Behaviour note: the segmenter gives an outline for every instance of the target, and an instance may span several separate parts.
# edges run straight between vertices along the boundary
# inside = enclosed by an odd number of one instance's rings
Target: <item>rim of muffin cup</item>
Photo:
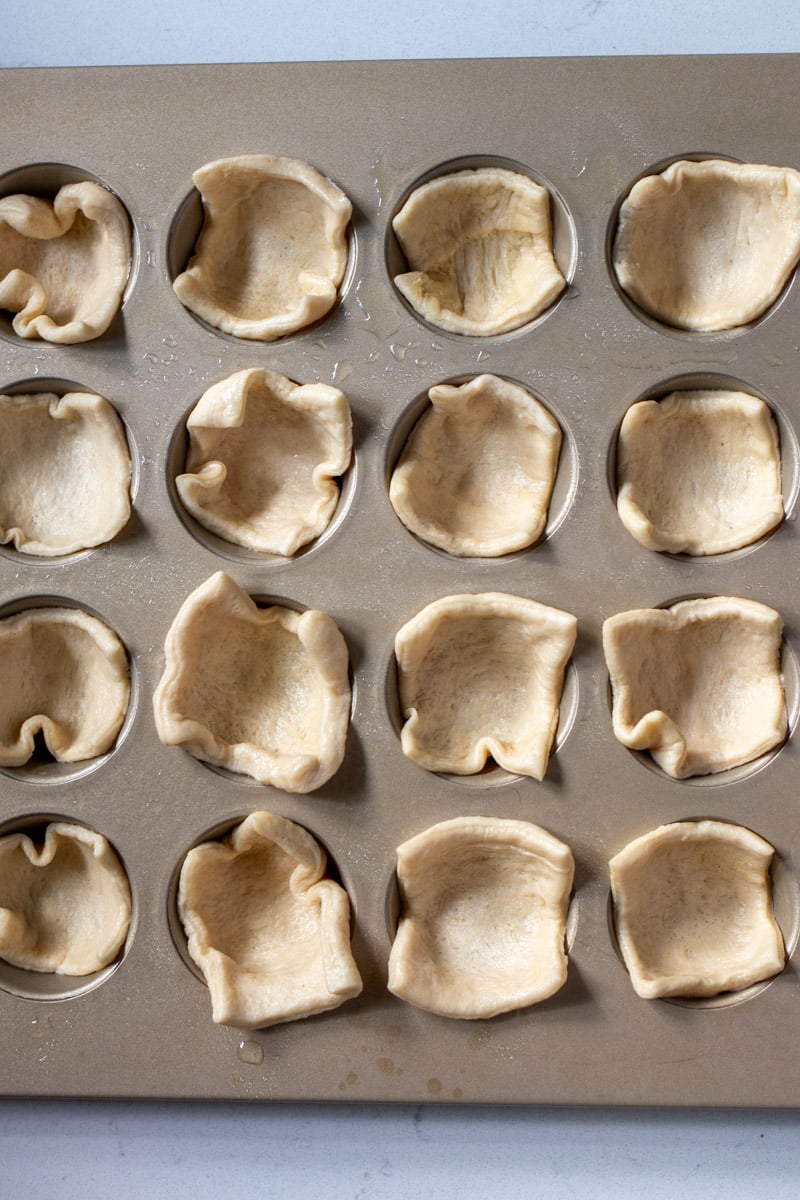
[[[420,325],[437,338],[446,338],[460,344],[471,344],[477,347],[513,340],[539,327],[554,313],[568,296],[576,274],[579,255],[577,228],[572,212],[560,190],[540,171],[515,159],[495,154],[475,153],[444,160],[421,172],[403,186],[392,203],[384,233],[383,260],[387,281],[398,304]],[[394,276],[408,271],[408,264],[393,229],[393,220],[414,191],[435,179],[455,174],[460,171],[480,169],[494,167],[511,171],[527,178],[545,189],[549,193],[553,242],[553,255],[566,283],[560,295],[538,316],[505,333],[485,335],[464,334],[446,330],[423,317],[401,293],[394,282]]]

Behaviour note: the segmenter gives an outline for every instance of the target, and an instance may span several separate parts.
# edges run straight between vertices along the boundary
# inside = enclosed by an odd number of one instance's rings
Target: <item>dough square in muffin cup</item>
[[[396,286],[415,311],[434,326],[462,335],[489,336],[509,332],[535,319],[549,307],[565,289],[566,282],[554,257],[550,197],[547,189],[521,173],[499,167],[481,167],[439,176],[415,188],[391,222],[409,269],[393,278]]]
[[[635,990],[640,997],[710,997],[726,991],[738,990],[776,975],[784,968],[785,956],[783,938],[772,911],[770,867],[774,853],[772,845],[742,826],[711,820],[677,822],[660,827],[632,841],[610,860],[611,885],[618,942]]]
[[[563,438],[559,423],[527,389],[493,375],[480,375],[461,385],[438,384],[429,390],[430,407],[421,415],[408,440],[390,480],[389,498],[402,523],[420,538],[446,552],[458,556],[494,557],[526,548],[536,542],[544,531]]]
[[[15,767],[25,764],[34,753],[36,734],[41,733],[48,750],[58,762],[75,763],[95,758],[111,749],[120,733],[130,699],[130,671],[126,651],[120,639],[103,621],[80,609],[51,607],[28,609],[0,620],[0,673],[5,683],[0,694],[0,765]]]
[[[131,267],[132,249],[130,223],[123,205],[110,191],[95,182],[85,181],[62,186],[52,203],[36,196],[14,195],[0,198],[0,308],[14,312],[13,329],[20,338],[38,338],[60,344],[74,344],[97,338],[106,331],[120,307]]]
[[[337,480],[349,467],[352,455],[352,421],[346,398],[339,389],[320,383],[300,385],[275,372],[253,368],[237,372],[209,388],[195,405],[186,422],[189,443],[184,472],[176,476],[175,485],[184,507],[201,525],[227,541],[255,551],[290,556],[326,531],[340,496]]]
[[[683,600],[667,608],[630,610],[607,619],[603,627],[603,643],[612,689],[612,723],[615,736],[629,749],[648,752],[667,774],[677,779],[720,772],[758,758],[783,742],[789,729],[781,670],[782,617],[775,610],[755,601],[725,596]]]
[[[125,943],[131,918],[131,891],[125,870],[107,840],[101,835],[82,826],[55,821],[47,826],[42,844],[37,844],[26,833],[14,833],[0,838],[0,956],[11,965],[36,972],[76,976],[94,974],[114,961]]]
[[[163,744],[180,746],[203,761],[251,776],[263,784],[303,793],[320,788],[340,767],[345,751],[351,697],[348,650],[335,621],[315,609],[301,613],[277,604],[263,609],[224,572],[218,572],[188,596],[175,618],[165,642],[165,669],[153,698],[156,728]]]
[[[748,393],[720,390],[676,391],[659,400],[642,400],[628,409],[622,422],[617,443],[617,507],[622,522],[634,538],[650,550],[701,556],[724,553],[749,545],[775,528],[784,518],[778,429],[766,403]]]
[[[97,394],[71,392],[60,397],[52,393],[0,396],[0,540],[27,554],[43,557],[69,554],[108,542],[126,525],[130,515],[131,460],[125,433],[114,408]]]
[[[742,326],[760,317],[776,301],[800,258],[800,173],[790,168],[713,159],[698,161],[681,160],[671,163],[663,172],[643,177],[632,188],[621,206],[613,249],[613,268],[621,288],[647,313],[673,327],[696,332],[718,332]]]
[[[570,614],[523,597],[501,593],[450,595],[428,605],[398,631],[395,640],[400,702],[405,722],[401,731],[402,749],[408,757],[429,771],[469,775],[481,770],[490,756],[500,768],[542,780],[546,771],[557,728],[565,670],[577,636],[577,619]]]
[[[574,873],[573,855],[567,845],[536,825],[519,820],[472,816],[443,821],[397,847],[397,869],[401,914],[389,961],[389,990],[405,1001],[439,1015],[464,1019],[486,1018],[541,1002],[559,990],[567,979],[566,918]]]
[[[313,836],[295,823],[270,812],[252,813],[223,840],[203,843],[188,852],[179,875],[178,912],[187,937],[189,954],[201,970],[211,993],[213,1021],[245,1029],[254,1029],[311,1016],[337,1007],[362,992],[362,982],[350,948],[350,906],[346,891],[326,874],[326,855]]]
[[[336,302],[346,269],[348,254],[347,229],[353,208],[348,198],[332,181],[306,162],[274,155],[254,154],[222,159],[207,163],[192,175],[203,202],[204,224],[188,266],[174,280],[173,289],[184,306],[220,331],[249,340],[270,341],[305,328],[324,317]]]

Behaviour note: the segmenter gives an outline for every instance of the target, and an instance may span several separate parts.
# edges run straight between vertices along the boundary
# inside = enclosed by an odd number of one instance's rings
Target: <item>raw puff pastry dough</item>
[[[485,336],[506,333],[534,319],[553,303],[567,285],[553,255],[549,192],[528,177],[504,168],[488,167],[438,177],[415,188],[392,222],[409,270],[395,277],[394,283],[416,311],[433,325],[455,333]]]
[[[130,888],[123,866],[104,837],[81,826],[55,822],[47,827],[43,845],[37,847],[26,834],[13,834],[0,839],[0,957],[15,966],[33,971],[78,976],[90,975],[113,962],[124,945],[128,932],[131,910]]]
[[[27,762],[33,753],[35,734],[41,731],[48,750],[58,762],[77,762],[96,757],[111,749],[121,728],[128,705],[130,690],[129,668],[125,649],[117,636],[102,621],[80,610],[65,608],[29,609],[0,621],[0,675],[5,683],[0,691],[0,765],[17,767]]]
[[[397,873],[402,911],[389,962],[389,990],[418,1007],[443,1016],[468,1019],[486,1018],[543,1001],[561,988],[567,977],[565,924],[574,871],[573,857],[568,847],[543,829],[524,821],[466,816],[439,823],[397,848]]]
[[[333,619],[318,611],[297,612],[278,606],[259,609],[250,596],[223,572],[218,572],[193,592],[182,605],[166,637],[164,673],[154,695],[154,713],[160,740],[166,745],[180,745],[199,758],[291,792],[309,792],[322,786],[338,769],[344,757],[351,697],[347,646]]]
[[[213,1021],[246,1029],[259,1028],[327,1011],[360,994],[363,985],[350,949],[349,902],[346,892],[326,874],[326,856],[313,837],[293,822],[267,812],[255,812],[239,825],[226,840],[201,844],[186,855],[179,879],[178,912],[186,933],[190,955],[202,971],[211,992]]]
[[[558,463],[562,437],[559,424],[543,405],[522,387],[492,375],[481,375],[460,386],[441,384],[429,389],[431,404],[414,427],[390,481],[389,497],[400,519],[415,535],[453,555],[491,557],[522,549],[537,541],[543,532]]]
[[[704,555],[723,553],[751,544],[779,524],[784,516],[778,431],[767,404],[755,397],[741,392],[712,390],[675,392],[658,401],[640,401],[626,412],[619,434],[617,450],[618,514],[636,540],[651,550]]]
[[[210,162],[194,173],[193,180],[203,200],[205,222],[187,269],[174,280],[173,288],[184,305],[216,328],[238,337],[267,341],[297,331],[322,318],[334,304],[344,276],[348,252],[346,232],[352,209],[349,199],[332,182],[308,164],[292,159],[266,155],[246,155]]]
[[[102,335],[119,309],[131,266],[131,235],[128,217],[121,202],[101,185],[87,181],[62,187],[52,203],[34,196],[16,195],[0,198],[0,307],[18,314],[13,319],[14,332],[22,338],[41,338],[56,343],[80,343]]]
[[[633,841],[609,862],[618,941],[636,993],[644,998],[671,996],[710,997],[724,991],[737,990],[771,977],[783,969],[785,958],[783,938],[773,915],[769,872],[774,848],[747,828],[712,820],[667,824]]]
[[[800,174],[792,169],[716,160],[674,162],[661,173],[645,177],[635,184],[621,206],[612,262],[621,287],[647,312],[671,326],[696,331],[719,331],[740,326],[757,318],[776,300],[800,258]]]
[[[400,737],[405,754],[427,770],[465,775],[480,771],[490,755],[502,769],[543,779],[556,732],[565,670],[576,639],[577,623],[575,616],[522,597],[497,592],[474,595],[452,595],[429,604],[400,630],[395,638],[400,703],[405,721]]]
[[[130,455],[121,423],[110,403],[95,394],[69,393],[61,397],[48,393],[0,397],[0,542],[12,542],[19,551],[43,557],[71,553],[109,541],[124,527],[130,516]]]
[[[665,772],[675,778],[718,772],[751,761],[780,744],[787,735],[787,718],[780,663],[782,619],[776,611],[755,601],[722,596],[680,602],[669,608],[633,610],[609,618],[603,626],[603,644],[613,692],[612,724],[617,739],[632,750],[648,751]]]
[[[338,389],[322,384],[296,385],[282,375],[258,368],[238,372],[207,390],[187,419],[189,445],[184,472],[175,479],[181,502],[200,524],[226,540],[253,550],[289,556],[325,531],[340,497],[336,478],[346,471],[352,456],[351,416],[345,397]]]

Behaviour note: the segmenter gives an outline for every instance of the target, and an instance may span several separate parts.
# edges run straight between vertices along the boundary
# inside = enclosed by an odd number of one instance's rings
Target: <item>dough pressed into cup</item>
[[[17,833],[0,838],[0,956],[12,965],[29,970],[84,977],[102,969],[115,960],[126,940],[131,916],[131,894],[127,876],[116,854],[103,836],[78,825],[60,822],[48,825],[43,844],[37,846],[27,834]]]
[[[613,267],[621,287],[642,309],[670,326],[695,331],[723,331],[756,320],[777,299],[800,258],[800,173],[788,168],[712,159],[701,161],[675,161],[662,172],[639,179],[621,205],[613,252]]]
[[[784,514],[781,480],[780,446],[777,428],[768,406],[754,395],[722,389],[674,392],[658,401],[640,401],[625,412],[617,443],[617,510],[628,531],[650,550],[697,555],[719,554],[751,544],[781,522]]]
[[[345,273],[348,251],[346,231],[353,210],[350,201],[336,185],[309,164],[288,158],[269,155],[245,155],[209,162],[192,175],[202,198],[205,222],[188,267],[174,280],[174,290],[185,307],[221,331],[247,339],[267,341],[295,332],[324,317],[334,304]]]
[[[245,819],[225,840],[205,843],[187,853],[179,879],[178,911],[187,936],[189,954],[204,974],[211,996],[214,1022],[251,1030],[310,1016],[337,1007],[362,992],[362,982],[350,948],[350,907],[346,891],[326,875],[326,855],[314,838],[297,824],[271,813],[258,811]]]
[[[394,283],[415,310],[430,323],[453,333],[486,336],[508,332],[536,318],[552,304],[567,284],[554,258],[549,191],[526,176],[505,168],[490,167],[460,171],[439,177],[415,188],[393,220],[393,228],[409,270],[394,277]]]
[[[60,344],[80,343],[103,335],[119,309],[131,267],[131,232],[127,213],[118,199],[103,187],[89,180],[61,187],[52,203],[34,196],[14,195],[0,199],[0,308],[16,313],[12,323],[15,333],[22,338],[40,338]]]
[[[322,786],[339,768],[344,757],[351,697],[346,643],[334,621],[324,613],[312,610],[301,613],[277,605],[262,609],[226,573],[218,572],[197,588],[182,604],[165,642],[165,669],[154,696],[154,714],[159,737],[165,745],[180,745],[199,759],[254,777],[259,782],[293,792],[309,792]]]
[[[186,422],[189,443],[184,472],[175,481],[183,505],[201,525],[228,541],[253,550],[290,556],[326,530],[339,498],[338,478],[349,468],[352,452],[352,425],[348,403],[339,389],[322,384],[297,385],[282,375],[261,368],[240,371],[210,388],[200,399]]]
[[[60,397],[47,392],[29,395],[0,396],[0,542],[11,543],[21,552],[42,557],[68,554],[110,541],[124,526],[130,517],[130,455],[121,422],[111,405],[99,395],[72,392]]]
[[[561,989],[567,976],[565,925],[574,871],[573,857],[568,847],[546,831],[528,822],[490,817],[461,817],[438,824],[397,847],[397,869],[401,914],[389,961],[389,991],[418,1007],[443,1016],[467,1019],[487,1018],[542,1001]]]
[[[560,701],[566,667],[578,633],[575,616],[522,597],[497,592],[473,595],[452,595],[429,604],[399,630],[395,640],[400,704],[405,721],[400,737],[405,754],[427,770],[465,775],[481,771],[489,755],[502,769],[543,779],[558,725]]]
[[[390,481],[389,497],[400,519],[417,536],[452,555],[492,557],[523,549],[538,540],[544,530],[563,437],[558,422],[534,396],[521,386],[492,375],[481,375],[460,386],[441,384],[430,389],[431,406],[419,417]]]
[[[772,911],[770,868],[774,852],[771,845],[745,827],[712,820],[678,822],[660,827],[631,842],[610,861],[611,883],[618,942],[636,993],[644,998],[673,996],[710,997],[722,992],[738,990],[778,974],[786,963],[783,938]]]
[[[603,643],[613,692],[612,723],[617,739],[632,750],[648,751],[665,772],[676,779],[718,772],[752,761],[782,743],[787,733],[787,715],[781,672],[782,619],[776,611],[758,602],[734,597],[718,596],[679,602],[669,608],[633,610],[615,615],[604,622]]]
[[[112,747],[120,731],[129,702],[130,678],[127,656],[120,639],[102,621],[81,610],[66,608],[29,609],[0,620],[0,675],[5,683],[0,693],[0,765],[21,766],[33,755],[36,734],[41,732],[49,753],[59,762],[79,762],[103,754]]]

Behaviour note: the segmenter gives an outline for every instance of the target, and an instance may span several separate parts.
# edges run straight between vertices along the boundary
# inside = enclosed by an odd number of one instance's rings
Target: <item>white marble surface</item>
[[[236,1197],[443,1197],[465,1200],[492,1194],[502,1197],[675,1197],[795,1197],[800,1190],[800,1118],[796,1113],[457,1108],[426,1106],[253,1106],[0,1100],[0,1197],[109,1197],[124,1200],[169,1196],[172,1200],[229,1194]],[[546,5],[534,0],[388,3],[384,0],[311,0],[302,7],[272,0],[140,0],[121,5],[110,0],[69,0],[57,6],[41,0],[5,7],[0,42],[0,66],[27,66],[388,58],[800,51],[800,7],[795,0],[679,0],[654,6],[634,0],[564,0]]]
[[[794,0],[702,0],[671,0],[667,3],[646,4],[639,0],[466,0],[439,0],[407,0],[396,4],[386,0],[312,0],[299,4],[283,0],[136,0],[121,6],[110,0],[66,0],[57,6],[45,0],[29,0],[13,6],[3,21],[0,66],[107,65],[146,63],[342,60],[357,59],[616,54],[784,52],[800,48],[800,8]]]

